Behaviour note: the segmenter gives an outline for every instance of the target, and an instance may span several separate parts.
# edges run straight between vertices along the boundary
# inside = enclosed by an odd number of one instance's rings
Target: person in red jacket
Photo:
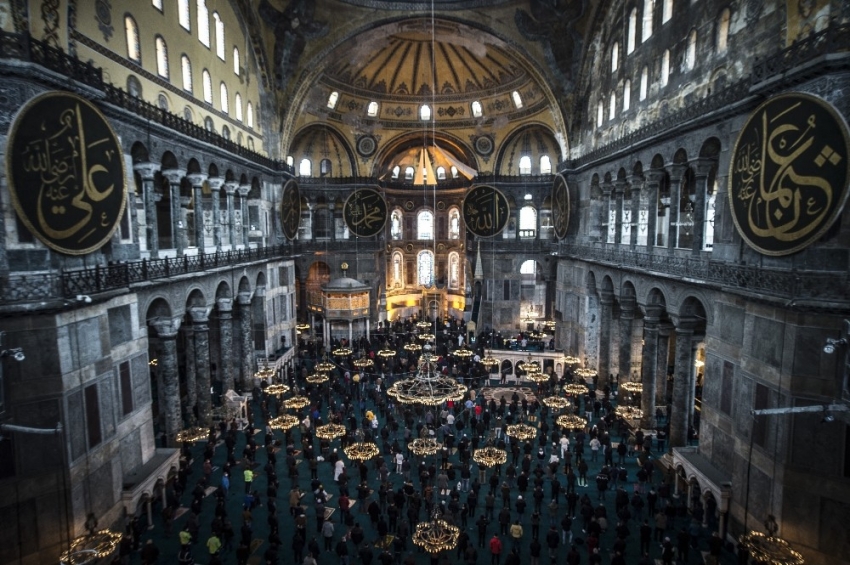
[[[491,554],[491,565],[500,565],[500,557],[502,550],[502,543],[497,534],[494,534],[489,543]]]

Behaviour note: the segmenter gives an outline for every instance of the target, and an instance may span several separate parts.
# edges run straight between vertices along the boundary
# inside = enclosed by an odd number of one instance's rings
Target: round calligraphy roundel
[[[839,216],[847,198],[850,163],[848,152],[850,144],[846,122],[830,104],[815,96],[802,93],[791,93],[774,97],[760,105],[751,115],[738,137],[732,155],[729,176],[729,205],[737,231],[747,244],[765,255],[780,256],[800,251],[822,236]]]
[[[12,203],[22,223],[43,243],[56,251],[71,255],[81,255],[93,252],[108,242],[119,225],[125,211],[126,199],[124,158],[119,141],[103,114],[89,101],[74,94],[62,92],[47,92],[33,98],[21,108],[12,126],[6,153],[6,166],[9,176],[9,187]]]
[[[295,180],[291,179],[285,183],[283,188],[280,211],[281,217],[281,226],[284,236],[291,241],[297,237],[301,218],[301,196],[299,186]]]
[[[354,191],[347,199],[343,207],[343,218],[351,233],[358,237],[370,237],[379,234],[384,227],[388,217],[388,207],[381,193],[371,188],[361,188]]]
[[[566,181],[562,175],[558,174],[555,179],[552,194],[552,208],[554,227],[554,234],[559,241],[566,236],[569,225],[570,213],[570,203],[569,190]]]
[[[467,229],[476,236],[484,238],[492,237],[501,233],[508,223],[510,212],[509,204],[503,193],[494,187],[487,185],[479,185],[470,189],[464,198],[462,215]]]

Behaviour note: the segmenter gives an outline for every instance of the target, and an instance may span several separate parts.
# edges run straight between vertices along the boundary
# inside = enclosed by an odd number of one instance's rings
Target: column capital
[[[153,180],[156,173],[160,171],[160,165],[155,163],[149,162],[141,162],[133,165],[133,169],[141,176],[142,180]]]
[[[193,188],[198,188],[202,187],[203,183],[208,179],[208,175],[201,173],[194,173],[187,175],[187,177]]]
[[[699,178],[703,178],[708,176],[717,163],[716,159],[701,157],[689,161],[689,165],[693,168],[695,177]]]
[[[607,290],[601,290],[599,293],[599,297],[600,303],[604,304],[609,306],[613,304],[614,300],[614,295],[613,291]]]
[[[600,187],[605,194],[606,196],[610,197],[612,194],[615,188],[613,183],[609,181],[603,181],[600,185]]]
[[[629,182],[625,179],[618,179],[614,181],[615,193],[623,193],[629,189]]]
[[[234,181],[229,181],[224,183],[224,188],[227,195],[233,195],[237,191],[239,187],[239,183]]]
[[[231,314],[233,307],[233,300],[230,298],[220,298],[216,300],[217,309],[218,309],[220,315]]]
[[[209,313],[207,307],[193,307],[188,309],[188,312],[191,318],[196,330],[197,330],[199,325],[202,325],[208,323],[209,317]]]
[[[636,308],[636,297],[628,295],[626,296],[620,296],[620,306],[621,316],[624,312],[625,314],[633,316]]]
[[[182,179],[186,175],[186,171],[183,169],[175,168],[173,169],[165,169],[161,171],[162,176],[166,178],[172,186],[179,186]]]
[[[670,179],[671,183],[676,182],[681,182],[686,171],[688,167],[688,164],[675,163],[668,166],[668,171],[670,175]]]
[[[252,293],[248,292],[240,292],[237,296],[237,302],[240,307],[250,306],[252,298]]]
[[[688,316],[680,316],[676,322],[675,327],[675,331],[677,335],[693,335],[694,332],[699,322],[699,318]]]
[[[220,177],[208,177],[207,182],[210,187],[212,191],[219,191],[225,183],[224,178]]]
[[[639,190],[642,188],[645,178],[642,174],[631,174],[626,177],[626,181],[630,184],[633,190]]]
[[[661,315],[664,311],[664,306],[655,304],[645,306],[644,324],[645,326],[649,324],[656,326],[659,324]]]
[[[238,190],[240,197],[244,197],[243,198],[247,196],[251,189],[251,185],[249,184],[241,184],[238,186]]]
[[[149,325],[155,329],[159,338],[162,339],[171,340],[176,339],[177,334],[180,324],[179,320],[174,320],[170,318],[156,318],[149,321]]]
[[[649,169],[651,170],[645,171],[644,176],[646,184],[650,184],[654,187],[658,185],[664,176],[664,171],[660,169]]]
[[[659,337],[669,337],[671,332],[674,327],[672,323],[668,322],[659,322],[658,327]]]

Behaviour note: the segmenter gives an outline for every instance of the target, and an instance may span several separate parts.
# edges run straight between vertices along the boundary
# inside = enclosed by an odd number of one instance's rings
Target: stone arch
[[[220,281],[216,288],[215,297],[217,300],[220,299],[232,298],[232,293],[230,284],[226,281]]]
[[[240,294],[245,293],[251,294],[252,290],[249,279],[248,279],[247,275],[243,275],[239,280],[238,291]]]
[[[675,164],[688,164],[688,157],[687,152],[684,148],[680,148],[675,151],[673,156],[672,163]]]
[[[632,174],[636,176],[642,176],[643,174],[643,166],[642,162],[639,160],[637,161],[636,161],[632,167]]]
[[[177,159],[175,155],[170,151],[165,151],[161,158],[161,166],[162,170],[175,169],[179,168],[179,164]]]
[[[498,151],[494,170],[506,175],[514,175],[521,174],[519,170],[519,161],[520,155],[526,155],[530,157],[532,175],[540,174],[540,158],[545,155],[550,157],[553,171],[561,153],[561,148],[554,133],[549,126],[539,123],[530,123],[517,128],[509,134],[501,144]]]
[[[211,178],[219,177],[219,170],[216,164],[214,163],[210,163],[208,167],[208,176]]]
[[[145,163],[150,161],[150,154],[148,148],[142,143],[137,141],[132,144],[130,152],[132,161],[134,165],[141,163]]]
[[[192,158],[188,161],[186,171],[187,169],[187,174],[200,174],[202,170],[201,166],[197,159]]]
[[[660,154],[656,153],[652,158],[650,164],[651,169],[659,170],[664,168],[665,164],[664,157]]]
[[[721,141],[716,136],[711,136],[704,141],[700,148],[699,153],[699,158],[712,159],[717,160],[722,149]]]

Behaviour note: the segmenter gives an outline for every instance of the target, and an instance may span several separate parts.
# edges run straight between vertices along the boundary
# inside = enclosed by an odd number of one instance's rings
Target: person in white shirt
[[[396,473],[401,474],[402,472],[402,468],[404,461],[404,459],[403,454],[399,452],[400,453],[396,453],[395,457],[396,469]]]
[[[336,461],[334,468],[334,482],[338,482],[339,477],[343,474],[345,468],[345,464],[342,459]]]
[[[569,440],[565,435],[560,438],[560,450],[562,459],[566,457],[566,454],[569,450]]]
[[[446,417],[446,423],[450,426],[454,425],[455,421],[455,417],[452,413],[448,413]]]

